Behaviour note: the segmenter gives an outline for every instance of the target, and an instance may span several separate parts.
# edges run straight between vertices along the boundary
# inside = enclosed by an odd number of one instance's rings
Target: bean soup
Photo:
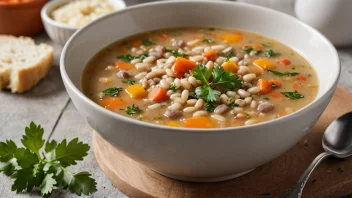
[[[317,95],[318,89],[318,81],[316,73],[309,63],[298,53],[289,47],[279,42],[254,33],[244,31],[218,28],[178,28],[152,31],[130,37],[116,42],[103,49],[91,59],[83,73],[82,82],[83,92],[92,100],[103,107],[118,114],[146,122],[174,127],[207,128],[217,128],[243,126],[271,120],[290,114],[304,107],[313,101]]]

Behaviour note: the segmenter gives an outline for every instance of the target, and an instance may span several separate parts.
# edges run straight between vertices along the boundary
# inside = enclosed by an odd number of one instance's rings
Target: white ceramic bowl
[[[67,41],[79,28],[75,27],[55,21],[52,19],[50,15],[52,11],[61,6],[68,3],[73,0],[52,0],[45,4],[41,11],[41,17],[46,31],[49,36],[53,41],[62,45],[64,45]],[[126,6],[123,0],[109,0],[112,5],[114,6],[115,10],[120,10],[126,7]]]
[[[88,123],[108,141],[117,148],[133,159],[164,175],[181,180],[206,182],[226,180],[243,174],[275,158],[295,145],[311,128],[325,109],[331,98],[337,85],[340,71],[340,65],[338,55],[332,44],[317,31],[294,18],[279,12],[264,8],[246,4],[221,1],[165,1],[135,6],[106,16],[88,25],[75,33],[64,47],[61,58],[61,74],[68,93],[80,113],[87,119]],[[234,128],[208,129],[173,128],[151,124],[128,118],[104,109],[89,99],[80,91],[81,83],[81,74],[88,61],[100,50],[112,42],[137,33],[163,28],[197,26],[236,28],[259,33],[278,40],[292,47],[304,56],[314,67],[319,78],[319,90],[317,98],[311,104],[292,114],[275,120],[254,125]]]

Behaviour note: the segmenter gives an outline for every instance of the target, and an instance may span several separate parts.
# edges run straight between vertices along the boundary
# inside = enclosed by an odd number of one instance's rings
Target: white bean
[[[202,52],[205,48],[205,46],[198,46],[196,47],[195,47],[191,50],[194,52],[198,53],[202,53]]]
[[[186,100],[182,100],[184,99],[177,97],[179,98],[175,98],[174,101],[174,102],[178,103],[183,104],[187,101]]]
[[[187,113],[193,112],[197,110],[197,108],[193,107],[187,107],[182,110]]]
[[[156,84],[154,80],[150,79],[149,78],[148,82],[150,86],[151,86]]]
[[[165,52],[167,53],[164,53],[164,57],[167,58],[168,58],[173,55],[169,52]]]
[[[235,102],[237,104],[241,107],[245,106],[246,104],[246,102],[244,100],[240,99],[236,99]]]
[[[241,107],[236,107],[233,109],[233,113],[243,113],[244,111],[245,110]]]
[[[175,87],[178,89],[181,85],[181,80],[177,78],[175,78],[174,83]]]
[[[223,94],[221,94],[220,97],[220,101],[224,104],[228,105],[229,101],[229,99],[227,95]]]
[[[180,98],[181,94],[179,93],[172,93],[174,94],[170,95],[170,99],[173,100],[177,98]]]
[[[238,72],[237,73],[241,75],[244,75],[250,72],[250,69],[246,66],[240,66]]]
[[[211,117],[212,118],[217,120],[221,122],[227,121],[226,120],[226,118],[220,115],[216,114],[212,114]]]
[[[251,96],[249,95],[251,94],[246,91],[242,89],[240,89],[237,91],[238,95],[239,95],[243,98],[247,97]]]
[[[175,77],[175,72],[174,71],[170,69],[166,69],[166,74],[171,77]]]
[[[238,57],[231,57],[229,60],[236,63],[240,60],[239,59]]]
[[[182,79],[181,82],[181,86],[185,89],[189,90],[191,87],[190,81],[189,83],[187,79]]]
[[[246,121],[245,124],[246,125],[252,125],[258,122],[257,121],[256,119],[250,119]]]
[[[223,45],[215,45],[211,46],[212,49],[216,51],[218,51],[223,50],[227,47]]]
[[[231,46],[226,48],[221,52],[225,54],[230,52],[231,50],[232,52],[233,46],[232,48]]]
[[[189,96],[189,91],[187,90],[183,90],[181,94],[181,99],[185,102],[186,102]]]
[[[169,96],[170,96],[174,93],[173,90],[168,90],[166,94]]]
[[[148,80],[146,78],[142,78],[139,82],[144,88],[148,88]]]
[[[203,99],[198,99],[195,105],[195,108],[200,109],[203,107],[204,103],[205,103]]]
[[[106,77],[100,77],[99,80],[100,83],[107,83],[111,82],[111,79]]]
[[[249,59],[249,55],[247,54],[245,54],[244,57],[244,59]]]
[[[247,118],[247,115],[243,113],[238,113],[236,116],[236,118]]]
[[[256,50],[252,50],[249,54],[250,56],[254,56],[258,53],[257,52]]]
[[[177,59],[173,56],[171,56],[167,59],[166,63],[171,63],[171,64],[175,62],[176,60]]]
[[[214,67],[214,65],[213,61],[208,61],[206,65],[206,67],[209,71],[210,70]]]
[[[209,113],[207,111],[202,110],[195,112],[193,115],[193,117],[207,116]]]
[[[156,103],[156,104],[149,105],[148,108],[149,109],[156,109],[161,107],[162,105],[160,103]]]
[[[143,63],[151,63],[155,61],[157,59],[153,56],[150,56],[146,58],[143,60]]]
[[[169,105],[169,109],[178,110],[183,106],[179,103],[175,103],[173,104],[170,106]]]
[[[188,81],[193,85],[191,86],[197,87],[198,86],[197,79],[195,77],[191,76],[188,78]]]
[[[230,97],[235,97],[236,96],[236,92],[232,91],[228,91],[227,90],[226,95]]]
[[[197,100],[198,99],[191,99],[187,100],[187,105],[192,105],[192,106],[196,104]]]
[[[159,80],[161,81],[159,82],[161,87],[165,89],[169,89],[170,85],[165,79],[161,79],[163,80]]]
[[[255,87],[252,87],[248,89],[247,88],[247,92],[253,95],[254,94],[256,94],[260,92],[260,90],[257,86],[253,86]]]
[[[221,64],[226,60],[224,57],[218,57],[215,62],[220,65]]]
[[[250,108],[255,109],[257,106],[257,102],[254,100],[253,99],[250,105]]]
[[[105,70],[110,70],[110,71],[115,69],[115,67],[110,65],[108,66],[107,66]]]
[[[146,75],[146,79],[147,77],[148,79],[161,76],[166,73],[165,69],[156,69],[152,71]]]
[[[252,97],[246,97],[244,100],[246,104],[250,104],[252,101]]]
[[[136,65],[135,63],[136,69],[146,71],[150,69],[150,64],[148,63],[137,63]]]
[[[157,62],[157,65],[161,65],[165,63],[167,60],[168,59],[166,59],[162,58],[164,59],[159,59],[155,62]]]
[[[196,40],[189,41],[188,40],[187,45],[192,47],[193,46],[199,43],[200,43],[201,40],[199,39],[194,39]]]
[[[197,56],[193,56],[189,57],[189,61],[190,60],[194,62],[201,62],[204,58],[204,57],[200,55],[195,55]]]
[[[249,82],[253,81],[256,77],[256,74],[252,73],[248,74],[247,74],[242,77],[244,81]]]

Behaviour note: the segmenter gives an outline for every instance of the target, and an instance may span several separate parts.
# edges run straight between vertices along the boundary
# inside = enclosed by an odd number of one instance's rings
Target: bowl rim
[[[60,59],[60,72],[67,89],[71,89],[72,92],[82,100],[89,104],[94,110],[106,115],[115,119],[142,127],[148,127],[160,130],[165,130],[178,133],[182,132],[187,133],[226,133],[251,128],[253,129],[265,126],[274,125],[279,122],[286,122],[291,119],[304,115],[308,111],[315,108],[325,98],[336,89],[341,71],[341,65],[337,51],[330,41],[323,35],[315,29],[297,19],[291,15],[268,8],[246,3],[240,2],[217,1],[207,0],[180,0],[178,1],[160,1],[140,4],[129,7],[119,11],[108,14],[92,22],[75,32],[66,43],[62,51]],[[268,121],[257,123],[252,125],[221,128],[197,128],[175,127],[154,124],[129,118],[108,110],[102,107],[84,95],[80,89],[75,86],[67,74],[65,66],[65,62],[67,50],[73,40],[91,26],[101,21],[119,14],[133,10],[142,9],[145,7],[150,7],[161,4],[176,4],[199,3],[199,2],[203,3],[232,5],[237,4],[244,7],[253,7],[256,9],[272,13],[291,21],[297,23],[315,34],[321,40],[327,44],[332,51],[332,56],[329,58],[333,59],[337,67],[337,71],[334,77],[334,81],[327,90],[322,93],[321,96],[297,111],[291,114]]]
[[[48,1],[43,7],[41,10],[41,13],[40,13],[43,20],[49,23],[54,26],[56,26],[60,28],[75,31],[85,26],[79,27],[77,27],[66,24],[53,20],[49,15],[53,10],[59,6],[66,4],[72,1],[73,0],[60,0],[50,1],[46,0],[44,1]],[[120,4],[118,5],[121,6],[121,10],[125,8],[126,8],[126,5],[124,1],[122,0],[113,0],[117,2],[116,4]],[[91,23],[101,18],[106,16],[104,15],[93,21],[89,23]],[[112,12],[112,13],[117,12],[120,11],[120,10],[116,10]],[[107,15],[110,14],[109,12]]]

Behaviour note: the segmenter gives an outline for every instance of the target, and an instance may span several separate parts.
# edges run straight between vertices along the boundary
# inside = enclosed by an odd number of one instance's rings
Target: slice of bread
[[[36,45],[32,39],[28,37],[16,37],[8,35],[0,35],[0,90],[5,89],[11,89],[12,92],[23,93],[21,92],[27,91],[34,87],[40,80],[46,76],[48,72],[51,67],[53,59],[53,49],[50,45],[44,44]]]

